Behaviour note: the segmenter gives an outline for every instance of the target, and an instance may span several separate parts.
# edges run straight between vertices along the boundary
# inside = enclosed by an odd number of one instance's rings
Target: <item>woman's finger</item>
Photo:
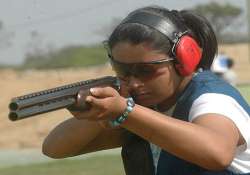
[[[115,96],[115,95],[119,94],[114,88],[110,87],[105,87],[101,88],[99,87],[97,88],[91,88],[90,91],[92,95],[100,98],[109,97]]]
[[[87,96],[86,98],[86,102],[88,102],[91,106],[95,108],[95,107],[99,108],[103,108],[103,106],[104,104],[105,106],[104,101],[103,99],[99,99],[92,96]]]

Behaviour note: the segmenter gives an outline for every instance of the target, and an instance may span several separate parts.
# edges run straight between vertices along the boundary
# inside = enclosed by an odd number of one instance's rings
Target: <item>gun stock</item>
[[[88,110],[90,106],[85,101],[86,96],[90,94],[89,90],[93,87],[103,87],[110,86],[118,90],[120,89],[120,85],[119,80],[115,77],[110,76],[106,76],[101,78],[82,81],[54,88],[36,92],[18,97],[12,98],[9,104],[9,119],[13,121],[19,120],[31,117],[40,114],[61,109],[63,108],[67,108],[71,110],[81,111]]]

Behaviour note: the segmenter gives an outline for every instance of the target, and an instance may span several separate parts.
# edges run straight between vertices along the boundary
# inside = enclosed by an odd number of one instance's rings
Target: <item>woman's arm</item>
[[[52,158],[63,158],[77,155],[95,151],[113,148],[118,147],[122,145],[122,138],[124,135],[124,130],[120,129],[106,129],[101,126],[98,122],[94,121],[83,120],[79,120],[75,118],[71,118],[63,122],[51,131],[44,141],[42,150],[44,154]]]
[[[108,86],[107,91],[111,91],[106,97],[104,101],[104,105],[101,107],[92,103],[92,106],[90,110],[83,112],[71,112],[74,117],[63,122],[51,131],[47,137],[44,141],[42,150],[44,154],[50,157],[55,158],[62,158],[86,153],[101,150],[113,148],[121,146],[128,136],[127,132],[123,129],[119,127],[117,128],[106,127],[112,116],[115,117],[121,113],[125,108],[126,103],[124,98],[120,96],[118,92],[112,88]],[[117,112],[105,113],[106,110],[111,108]],[[117,100],[121,98],[120,103],[114,102],[114,99]],[[104,113],[106,117],[105,120],[101,118]],[[90,96],[85,99],[90,102],[89,100]],[[123,108],[121,111],[118,109]]]
[[[129,115],[127,120],[121,125],[125,128],[135,133],[157,145],[163,149],[183,159],[208,169],[215,170],[223,169],[229,165],[233,159],[240,136],[239,131],[231,120],[223,116],[219,116],[216,114],[209,114],[201,116],[192,123],[179,120],[171,117],[167,117],[162,114],[141,106],[136,105],[133,110]]]

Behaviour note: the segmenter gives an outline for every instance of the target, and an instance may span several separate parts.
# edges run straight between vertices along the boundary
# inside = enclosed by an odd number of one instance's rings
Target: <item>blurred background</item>
[[[101,42],[107,38],[114,27],[131,11],[137,8],[153,4],[163,6],[170,9],[188,9],[196,11],[206,17],[211,23],[216,33],[219,43],[219,54],[216,58],[212,70],[238,88],[250,103],[250,36],[250,0],[222,0],[218,1],[206,0],[181,0],[177,1],[155,0],[129,0],[125,1],[117,0],[74,0],[70,1],[62,0],[28,0],[22,1],[8,0],[0,0],[0,96],[0,175],[23,174],[27,175],[32,174],[64,175],[68,174],[75,175],[82,174],[86,175],[119,174],[124,174],[119,149],[112,150],[61,160],[53,160],[41,155],[41,143],[51,129],[71,115],[66,110],[62,110],[40,115],[36,117],[16,122],[8,121],[8,104],[11,98],[36,91],[84,80],[114,74],[107,63],[107,57]]]

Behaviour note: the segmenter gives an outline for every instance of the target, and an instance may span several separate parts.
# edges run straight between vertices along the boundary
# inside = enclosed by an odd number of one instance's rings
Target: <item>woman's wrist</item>
[[[127,119],[129,114],[133,109],[133,108],[135,105],[134,101],[132,97],[128,97],[126,101],[126,107],[124,111],[121,115],[110,121],[110,125],[113,127],[116,127],[120,125]]]

